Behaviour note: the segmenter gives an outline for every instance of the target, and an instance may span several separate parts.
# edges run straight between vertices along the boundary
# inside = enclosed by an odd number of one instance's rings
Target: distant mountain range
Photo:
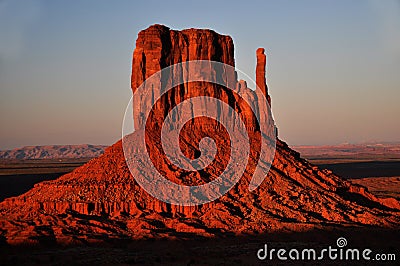
[[[366,159],[370,158],[381,159],[400,159],[400,143],[368,143],[364,144],[348,144],[312,146],[298,145],[290,147],[299,152],[300,152],[303,157],[310,159],[341,158],[353,158]],[[67,158],[71,159],[82,158],[94,158],[100,156],[108,146],[102,145],[81,144],[79,145],[57,145],[35,146],[27,146],[10,150],[0,151],[0,159],[58,159]]]
[[[22,160],[27,159],[46,159],[79,158],[92,158],[100,156],[108,146],[104,145],[98,145],[82,144],[80,145],[58,145],[36,146],[27,146],[10,150],[0,151],[0,159],[18,159]]]

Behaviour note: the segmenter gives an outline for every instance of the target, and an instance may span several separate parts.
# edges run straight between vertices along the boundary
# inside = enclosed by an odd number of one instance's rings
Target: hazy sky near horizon
[[[256,48],[265,46],[268,58],[268,83],[272,100],[272,108],[281,138],[292,145],[354,143],[372,141],[400,141],[400,1],[228,1],[224,3],[217,1],[63,1],[7,0],[0,3],[0,150],[29,145],[62,144],[112,144],[120,138],[123,115],[131,94],[130,86],[131,58],[138,32],[155,23],[164,24],[173,29],[196,28],[208,28],[233,37],[237,68],[254,78]]]

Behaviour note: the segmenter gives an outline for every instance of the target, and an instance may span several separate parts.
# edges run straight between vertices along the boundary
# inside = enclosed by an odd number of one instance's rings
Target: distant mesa
[[[48,239],[61,243],[85,243],[106,241],[112,239],[140,239],[157,238],[180,239],[194,236],[213,237],[228,235],[257,234],[272,232],[305,231],[314,229],[343,227],[347,226],[400,228],[400,203],[392,198],[378,198],[361,186],[353,184],[327,170],[321,169],[305,160],[285,143],[278,138],[275,157],[270,170],[263,183],[251,193],[248,189],[254,165],[257,161],[257,153],[251,153],[246,170],[236,186],[216,201],[195,207],[167,204],[152,197],[138,185],[128,169],[123,153],[121,140],[105,150],[104,154],[69,173],[55,180],[40,183],[23,195],[7,199],[0,203],[0,236],[9,243],[39,243]],[[133,57],[131,86],[134,91],[147,78],[163,68],[183,61],[204,59],[216,61],[235,66],[233,38],[205,29],[172,30],[162,25],[153,25],[139,33]],[[169,164],[156,142],[152,150],[153,162],[166,177],[179,184],[193,184],[206,183],[218,177],[229,159],[224,152],[213,161],[212,166],[200,171],[184,172]],[[180,148],[187,157],[195,157],[198,141],[205,136],[211,136],[217,145],[227,143],[226,135],[212,127],[202,127],[204,120],[194,120],[192,131],[181,134]],[[252,138],[257,135],[257,126],[248,106],[230,92],[209,84],[202,84],[201,89],[211,96],[226,99],[245,120]],[[198,85],[193,84],[169,91],[157,106],[166,112],[186,98],[200,94]],[[269,97],[265,76],[266,57],[260,48],[257,52],[256,81]],[[137,115],[146,103],[139,100],[134,107]],[[247,87],[246,82],[236,81],[238,86]],[[139,141],[138,135],[134,133],[131,141]],[[136,116],[137,123],[141,123],[141,116]],[[218,146],[223,152],[227,145]],[[247,97],[255,97],[249,90]],[[148,125],[157,129],[157,123]],[[150,93],[157,93],[157,87]],[[155,137],[150,132],[148,138]]]
[[[80,145],[57,145],[35,146],[27,146],[10,150],[0,151],[0,159],[16,159],[20,160],[43,159],[67,159],[94,158],[99,156],[104,153],[104,150],[108,147],[104,145],[98,145],[82,144]]]
[[[293,149],[301,153],[302,156],[306,158],[327,158],[325,159],[334,158],[350,158],[354,160],[363,160],[361,159],[377,160],[400,159],[400,143],[396,142],[388,143],[380,143],[372,142],[370,143],[353,144],[327,145],[313,146],[309,145],[307,146],[304,145],[292,146]]]

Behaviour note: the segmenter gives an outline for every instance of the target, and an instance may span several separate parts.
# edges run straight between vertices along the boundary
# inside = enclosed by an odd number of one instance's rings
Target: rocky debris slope
[[[217,200],[200,206],[181,206],[164,203],[152,197],[138,185],[128,169],[123,152],[122,141],[117,142],[106,150],[104,154],[58,179],[37,184],[33,189],[20,196],[7,199],[0,204],[0,233],[10,243],[56,241],[61,243],[103,241],[107,239],[188,238],[195,235],[209,237],[236,234],[252,234],[276,231],[302,231],[333,226],[363,226],[370,225],[379,227],[398,228],[400,224],[400,204],[394,199],[380,199],[371,194],[363,187],[354,185],[326,170],[322,170],[302,159],[281,140],[277,140],[275,157],[270,170],[261,186],[250,193],[248,186],[258,157],[257,140],[259,133],[254,119],[250,118],[246,123],[250,139],[254,140],[255,151],[250,154],[248,166],[239,182],[226,194]],[[165,66],[187,60],[212,59],[234,66],[232,39],[209,30],[195,30],[173,31],[164,26],[156,25],[140,32],[133,57],[132,84],[133,91],[145,79]],[[180,136],[180,148],[189,157],[196,157],[198,140],[211,135],[220,150],[209,168],[188,173],[175,168],[165,157],[157,141],[151,149],[153,162],[166,177],[177,183],[189,185],[206,183],[217,178],[226,165],[229,143],[224,130],[217,127],[202,127],[207,121],[198,118],[192,125],[192,130],[183,130]],[[166,111],[187,96],[181,94],[181,90],[189,89],[188,94],[198,96],[200,87],[213,97],[226,98],[244,118],[248,118],[247,107],[228,91],[211,84],[194,84],[177,88],[164,97],[157,108]],[[257,50],[257,81],[270,102],[265,79],[265,58],[262,50]],[[149,139],[158,139],[158,123],[149,124],[153,130],[146,132]],[[139,141],[143,132],[138,131],[131,135],[129,141]],[[139,100],[140,106],[135,106],[136,115],[146,103]],[[248,87],[244,81],[238,81],[237,86]],[[138,115],[135,122],[144,123]],[[248,97],[255,96],[249,91]]]
[[[0,151],[0,159],[17,159],[21,160],[34,159],[62,159],[66,158],[70,159],[81,158],[94,158],[99,156],[104,153],[104,150],[108,147],[104,145],[97,145],[83,144],[81,145],[58,145],[36,146],[27,146],[10,150]]]

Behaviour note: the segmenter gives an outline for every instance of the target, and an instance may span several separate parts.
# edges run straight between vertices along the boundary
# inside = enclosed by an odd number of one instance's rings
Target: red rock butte
[[[164,115],[175,105],[190,97],[208,95],[229,103],[246,123],[254,150],[250,155],[247,168],[240,181],[235,187],[216,201],[198,206],[181,206],[168,204],[155,199],[139,186],[128,169],[124,156],[121,140],[107,149],[104,154],[58,179],[39,183],[25,194],[7,199],[0,203],[0,234],[9,243],[36,243],[49,240],[65,243],[103,241],[108,239],[185,238],[192,236],[216,237],[226,234],[235,235],[308,230],[332,227],[359,226],[372,226],[388,228],[400,228],[400,203],[392,198],[378,198],[361,186],[352,184],[327,170],[318,168],[302,158],[282,141],[277,139],[275,157],[270,170],[263,183],[251,193],[248,188],[254,166],[258,159],[256,121],[245,101],[227,89],[213,84],[183,84],[162,96],[157,107]],[[153,25],[139,33],[133,55],[131,87],[133,91],[153,74],[170,65],[191,60],[211,60],[235,66],[233,42],[231,38],[206,29],[191,29],[176,31],[161,25]],[[181,134],[180,149],[189,157],[195,157],[197,144],[205,136],[212,136],[220,150],[211,166],[201,171],[187,173],[173,167],[160,151],[158,142],[149,148],[153,162],[166,177],[180,184],[199,184],[209,182],[219,175],[229,159],[226,155],[229,142],[223,129],[216,131],[215,127],[201,127],[206,121],[198,119],[193,122],[191,132]],[[263,47],[257,50],[256,83],[271,103],[265,75],[266,59]],[[162,116],[145,126],[152,129],[148,136],[150,140],[159,138],[159,120]],[[139,114],[146,103],[136,99],[134,113]],[[239,88],[248,89],[246,81],[235,81]],[[135,118],[137,124],[144,123],[138,114]],[[255,96],[249,89],[245,97],[251,98]],[[130,138],[133,142],[138,135],[134,133]],[[157,86],[151,93],[157,94]]]

